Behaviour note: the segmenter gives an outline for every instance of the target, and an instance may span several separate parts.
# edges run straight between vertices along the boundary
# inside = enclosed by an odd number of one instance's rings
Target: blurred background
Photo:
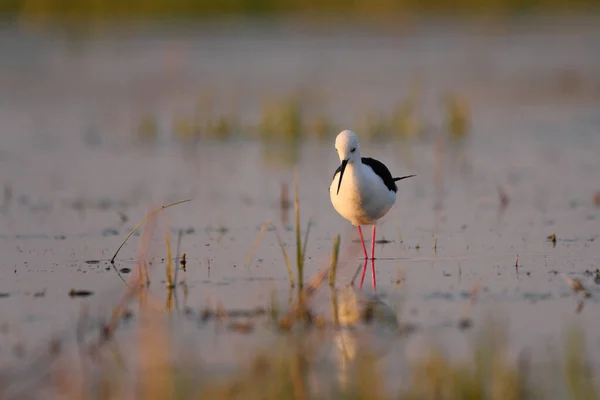
[[[181,247],[189,256],[190,307],[199,310],[210,292],[228,308],[262,303],[272,285],[287,292],[289,286],[281,252],[272,234],[256,249],[254,271],[265,279],[250,280],[242,264],[267,218],[281,225],[285,242],[294,243],[287,214],[293,193],[293,167],[298,167],[303,226],[312,218],[306,276],[315,272],[329,256],[333,236],[342,231],[342,244],[351,243],[351,228],[332,209],[326,189],[339,162],[332,145],[337,132],[350,128],[360,136],[362,152],[386,162],[395,176],[417,174],[417,180],[402,182],[397,205],[378,232],[387,242],[378,249],[379,291],[402,299],[409,318],[455,344],[463,338],[455,326],[467,292],[481,284],[483,303],[507,307],[517,345],[539,344],[543,334],[554,340],[566,317],[574,314],[571,289],[557,273],[590,280],[598,265],[600,110],[600,1],[596,0],[366,0],[321,2],[314,0],[0,0],[0,214],[0,250],[3,255],[2,317],[24,323],[32,343],[77,314],[81,304],[65,296],[73,286],[101,293],[108,289],[123,290],[122,283],[106,262],[132,227],[154,205],[190,198],[194,202],[170,209],[168,226],[183,234]],[[587,307],[584,326],[597,332],[597,309]],[[123,248],[122,261],[135,258],[135,243]],[[596,334],[589,337],[595,355],[600,349]],[[339,273],[343,282],[350,281],[350,268]],[[164,258],[163,241],[152,250]],[[34,300],[32,293],[42,293],[46,300]],[[523,265],[515,272],[515,255]],[[410,291],[398,290],[406,280]]]
[[[2,26],[0,73],[1,113],[6,125],[3,136],[20,137],[19,130],[38,130],[60,136],[65,130],[78,131],[87,144],[132,138],[147,142],[166,141],[194,144],[202,139],[218,140],[252,136],[267,139],[333,138],[334,131],[349,127],[370,138],[430,138],[443,129],[453,137],[466,136],[490,109],[499,112],[563,101],[586,106],[598,102],[599,92],[598,0],[563,1],[557,0],[429,1],[334,1],[330,2],[258,0],[197,1],[177,0],[125,1],[5,0],[0,3]]]

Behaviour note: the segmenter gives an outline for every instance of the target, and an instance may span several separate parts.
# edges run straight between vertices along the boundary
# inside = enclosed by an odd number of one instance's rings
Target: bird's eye
[[[354,153],[356,149],[356,147],[355,147],[351,149],[351,153]]]

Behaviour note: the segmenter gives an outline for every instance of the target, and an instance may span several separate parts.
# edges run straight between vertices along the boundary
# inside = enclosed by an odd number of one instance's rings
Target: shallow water
[[[0,53],[12,55],[0,60],[0,183],[4,187],[0,229],[2,345],[0,349],[4,362],[14,359],[16,343],[32,350],[49,337],[73,331],[83,304],[105,313],[125,287],[107,262],[125,236],[151,207],[187,198],[194,200],[166,211],[160,227],[171,230],[173,242],[182,229],[181,251],[189,254],[187,307],[195,311],[220,301],[227,309],[268,304],[274,289],[283,305],[288,295],[287,273],[273,232],[267,232],[247,269],[245,261],[262,225],[268,218],[280,224],[280,184],[294,185],[291,166],[271,162],[274,150],[255,140],[238,139],[225,142],[200,142],[197,146],[183,145],[172,139],[172,119],[192,109],[199,93],[214,92],[216,109],[235,112],[247,125],[258,122],[262,102],[304,86],[339,124],[360,134],[360,116],[370,109],[388,110],[403,97],[417,78],[423,83],[421,117],[432,132],[440,134],[444,113],[439,96],[451,89],[470,101],[472,132],[463,146],[447,142],[440,151],[436,140],[361,142],[363,154],[385,161],[394,175],[418,174],[400,183],[397,204],[378,228],[378,236],[391,242],[377,245],[378,294],[398,312],[398,318],[419,328],[395,350],[417,355],[429,339],[441,340],[459,354],[469,348],[470,336],[456,327],[466,311],[478,329],[490,313],[507,319],[512,349],[545,349],[563,343],[564,329],[572,322],[584,328],[594,361],[600,359],[599,287],[592,274],[600,266],[599,209],[593,201],[600,169],[600,50],[600,26],[593,19],[580,22],[465,26],[427,23],[403,30],[340,29],[320,34],[301,25],[252,24],[245,27],[106,32],[81,39],[59,33],[3,28]],[[336,130],[323,143],[304,141],[297,148],[302,225],[311,220],[307,276],[327,265],[333,237],[341,232],[343,254],[357,254],[356,232],[331,208],[327,188],[338,162],[332,144]],[[231,344],[240,339],[234,333],[195,339],[212,345],[203,347],[203,358],[216,363],[236,358]],[[146,114],[156,117],[158,137],[150,143],[137,142],[137,127]],[[577,314],[578,299],[561,275],[580,278],[592,295]],[[164,239],[157,236],[149,255],[156,256],[154,281],[163,280]],[[132,268],[138,239],[135,235],[119,254],[117,268]],[[360,259],[345,261],[339,273],[339,284],[349,282]],[[89,298],[69,298],[70,288],[94,291]],[[509,204],[502,212],[498,186],[508,193]],[[472,289],[481,289],[473,306],[466,306]],[[283,236],[293,250],[293,231],[287,230]],[[316,304],[328,305],[327,293],[320,293]],[[557,236],[556,247],[546,238],[553,233]]]

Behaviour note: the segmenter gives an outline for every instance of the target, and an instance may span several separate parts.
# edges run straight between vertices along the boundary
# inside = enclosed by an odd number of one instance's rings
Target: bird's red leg
[[[361,277],[360,284],[359,288],[362,289],[364,280],[367,267],[367,262],[369,261],[365,258],[364,262],[363,269]]]
[[[365,262],[363,267],[362,276],[361,274],[360,288],[362,289],[363,284],[367,267],[367,263],[368,257],[366,248],[362,232],[360,225],[358,225],[358,230],[361,241],[362,246],[365,259]]]
[[[361,227],[362,226],[358,225],[358,230],[361,241],[362,246],[365,259],[368,259],[368,257],[366,248],[362,232]]]
[[[374,259],[375,241],[376,243],[376,225],[373,225],[372,227],[372,231],[371,250],[371,258]]]
[[[376,277],[374,259],[375,261],[374,253],[375,249],[376,237],[376,225],[373,225],[372,230],[371,251],[371,262],[372,278],[373,290],[377,289],[376,288]]]

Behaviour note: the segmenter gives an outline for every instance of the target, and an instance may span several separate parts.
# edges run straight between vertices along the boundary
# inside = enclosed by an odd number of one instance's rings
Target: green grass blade
[[[329,276],[329,284],[332,289],[335,285],[336,274],[337,268],[338,260],[340,244],[340,235],[338,234],[334,239],[333,245],[333,249],[331,258]]]
[[[297,168],[294,174],[295,200],[295,220],[296,242],[297,269],[298,277],[298,282],[300,290],[303,286],[303,269],[302,248],[302,244],[300,224],[300,211],[299,198],[298,183],[298,179]]]

